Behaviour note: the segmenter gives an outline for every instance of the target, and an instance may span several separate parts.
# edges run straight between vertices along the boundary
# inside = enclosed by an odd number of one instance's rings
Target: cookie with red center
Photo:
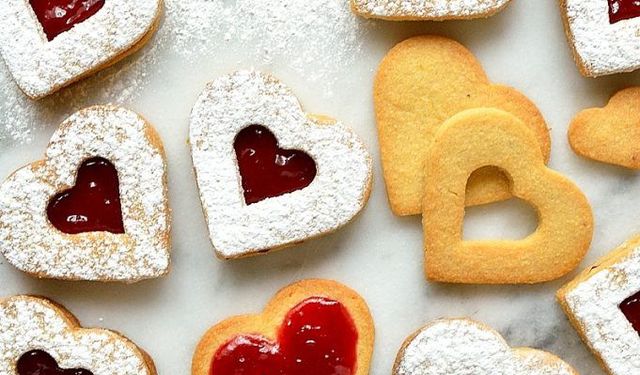
[[[497,13],[507,6],[511,0],[415,0],[411,1],[401,0],[351,0],[352,9],[359,15],[369,18],[378,18],[390,20],[437,20],[470,19],[488,17]]]
[[[93,375],[108,374],[131,375],[157,375],[153,360],[132,342],[120,334],[109,330],[92,328],[88,329],[81,327],[77,319],[63,307],[48,299],[21,295],[0,300],[0,354],[0,373],[7,375]]]
[[[351,129],[340,123],[325,117],[306,114],[291,91],[274,77],[254,71],[239,71],[208,84],[192,111],[190,129],[190,140],[192,156],[203,209],[207,220],[211,240],[218,256],[227,259],[248,256],[298,243],[307,239],[334,231],[349,222],[365,205],[370,194],[372,168],[370,156],[364,145]]]
[[[327,280],[304,280],[291,285],[280,291],[269,303],[261,314],[237,316],[221,322],[208,331],[197,346],[192,365],[192,375],[244,375],[254,374],[321,375],[330,374],[361,375],[368,374],[374,339],[374,327],[367,304],[356,292],[336,282]]]
[[[0,22],[2,29],[0,36],[0,53],[17,84],[26,95],[34,99],[44,97],[76,81],[113,64],[141,48],[151,37],[157,28],[162,10],[162,0],[5,0],[0,3]]]
[[[131,282],[162,276],[168,271],[170,249],[165,156],[161,140],[151,125],[138,115],[126,109],[109,106],[99,106],[81,110],[64,121],[52,138],[42,161],[38,161],[16,171],[0,185],[0,252],[18,269],[38,277],[72,280],[114,281]]]

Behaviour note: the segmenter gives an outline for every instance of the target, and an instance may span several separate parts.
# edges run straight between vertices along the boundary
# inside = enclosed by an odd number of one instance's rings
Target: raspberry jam
[[[105,5],[105,0],[29,0],[30,4],[36,15],[49,41],[52,40],[60,34],[71,29],[75,25],[84,21],[99,11]]]
[[[316,165],[313,159],[307,154],[301,151],[293,150],[285,150],[278,147],[278,142],[274,134],[265,127],[260,125],[251,125],[237,133],[234,145],[243,187],[245,202],[249,205],[263,200],[267,198],[278,196],[305,188],[312,182],[316,175]]]
[[[611,25],[618,22],[624,20],[635,18],[640,16],[640,2],[636,0],[608,0],[609,8],[609,20]]]
[[[353,375],[356,370],[358,332],[348,311],[341,303],[326,298],[312,297],[300,303],[287,314],[278,332],[277,343],[257,335],[244,335],[233,338],[219,349],[214,356],[209,375]]]
[[[93,375],[93,373],[84,369],[61,369],[58,365],[55,359],[45,352],[40,350],[34,350],[26,353],[21,356],[16,364],[16,368],[18,375]]]
[[[636,331],[640,334],[640,292],[638,292],[621,303],[619,306],[621,310]]]
[[[47,210],[48,220],[59,230],[68,234],[103,231],[119,234],[124,233],[119,192],[119,183],[117,171],[114,165],[104,158],[96,157],[84,161],[78,171],[75,186],[70,189],[56,195],[50,200]]]

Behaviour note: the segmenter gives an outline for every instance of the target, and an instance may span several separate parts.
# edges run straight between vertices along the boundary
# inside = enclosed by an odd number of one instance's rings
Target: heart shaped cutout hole
[[[640,17],[640,3],[636,0],[608,0],[609,10],[609,18],[610,24],[614,24],[620,21]]]
[[[105,5],[105,0],[30,0],[29,2],[49,41],[51,41],[62,33],[71,29],[76,25],[86,20],[97,13]]]
[[[83,369],[63,369],[59,367],[57,362],[51,355],[44,351],[40,350],[32,350],[22,355],[19,359],[16,365],[16,369],[19,375],[93,375],[93,372]]]
[[[640,334],[640,292],[638,292],[623,301],[619,306],[620,309],[623,313],[627,319],[632,325],[635,331]]]

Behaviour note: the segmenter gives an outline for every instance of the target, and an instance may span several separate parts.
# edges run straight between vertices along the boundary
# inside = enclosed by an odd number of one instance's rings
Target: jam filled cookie
[[[2,0],[0,4],[0,22],[2,29],[0,36],[0,52],[8,68],[19,87],[27,96],[36,99],[46,96],[80,79],[117,62],[142,47],[150,38],[157,29],[162,8],[162,0]]]
[[[640,50],[636,47],[639,41],[640,15],[640,3],[635,0],[559,0],[567,37],[572,48],[574,56],[581,73],[586,76],[593,77],[616,73],[633,71],[640,68]]]
[[[596,264],[582,272],[579,276],[561,289],[558,293],[558,299],[565,312],[583,340],[589,347],[610,375],[626,375],[640,373],[640,237],[636,237],[623,244],[601,259]]]
[[[425,168],[425,179],[423,209],[423,224],[425,243],[425,269],[427,278],[434,281],[464,283],[536,283],[556,279],[573,270],[584,256],[590,245],[593,232],[593,218],[591,208],[585,196],[573,183],[558,173],[547,168],[535,134],[515,116],[503,111],[485,108],[464,111],[445,121],[435,136]],[[465,211],[465,189],[470,175],[475,171],[486,166],[498,167],[510,179],[512,195],[530,203],[538,212],[539,224],[535,232],[523,240],[509,241],[462,241],[462,230]]]
[[[469,19],[487,17],[493,15],[501,10],[509,4],[510,0],[415,0],[411,1],[401,0],[351,0],[352,9],[359,15],[369,18],[378,18],[390,20],[438,20]]]
[[[546,123],[535,105],[518,91],[508,87],[490,83],[481,66],[470,51],[455,41],[437,36],[422,36],[412,38],[400,43],[389,52],[380,65],[375,81],[374,98],[384,176],[391,207],[395,215],[414,215],[420,213],[423,188],[423,166],[429,154],[426,150],[430,147],[434,136],[443,121],[465,109],[488,107],[497,108],[511,113],[524,122],[534,133],[546,161],[550,152],[550,140]],[[466,195],[467,205],[476,205],[510,198],[509,184],[504,175],[494,168],[486,168],[476,172],[471,177]]]
[[[305,114],[296,98],[287,87],[273,77],[254,71],[240,71],[221,78],[209,84],[199,98],[191,114],[190,141],[194,166],[204,212],[207,220],[211,239],[218,256],[227,259],[253,255],[300,242],[333,231],[347,223],[362,209],[368,199],[372,180],[371,159],[364,145],[354,133],[344,125],[326,117]]]
[[[367,304],[356,292],[334,281],[322,280],[305,280],[291,285],[281,291],[274,297],[261,314],[237,316],[224,321],[211,328],[200,341],[193,358],[192,375],[284,374],[291,375],[322,375],[329,374],[368,375],[374,340],[374,327]]]
[[[466,319],[442,319],[431,323],[414,334],[405,341],[397,357],[392,375],[578,375],[574,369],[555,355],[542,351],[529,348],[511,348],[499,334],[485,325]]]
[[[158,277],[168,272],[170,247],[169,234],[170,215],[167,202],[166,168],[165,155],[160,138],[153,128],[143,118],[126,109],[108,106],[99,106],[81,110],[64,121],[52,138],[46,151],[44,160],[33,163],[15,172],[0,187],[0,250],[11,264],[23,271],[38,277],[74,280],[114,281],[131,282]]]
[[[105,375],[109,374],[128,375],[157,375],[154,364],[149,356],[128,339],[112,331],[101,329],[86,329],[81,327],[77,319],[69,312],[59,305],[47,299],[28,296],[14,296],[0,301],[0,374],[7,375]]]

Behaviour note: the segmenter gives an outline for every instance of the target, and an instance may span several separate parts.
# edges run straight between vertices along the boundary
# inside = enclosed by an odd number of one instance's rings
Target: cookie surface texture
[[[390,20],[439,20],[468,19],[488,17],[498,12],[508,5],[511,0],[416,0],[412,1],[396,0],[351,0],[352,8],[356,14],[369,18],[378,18]]]

